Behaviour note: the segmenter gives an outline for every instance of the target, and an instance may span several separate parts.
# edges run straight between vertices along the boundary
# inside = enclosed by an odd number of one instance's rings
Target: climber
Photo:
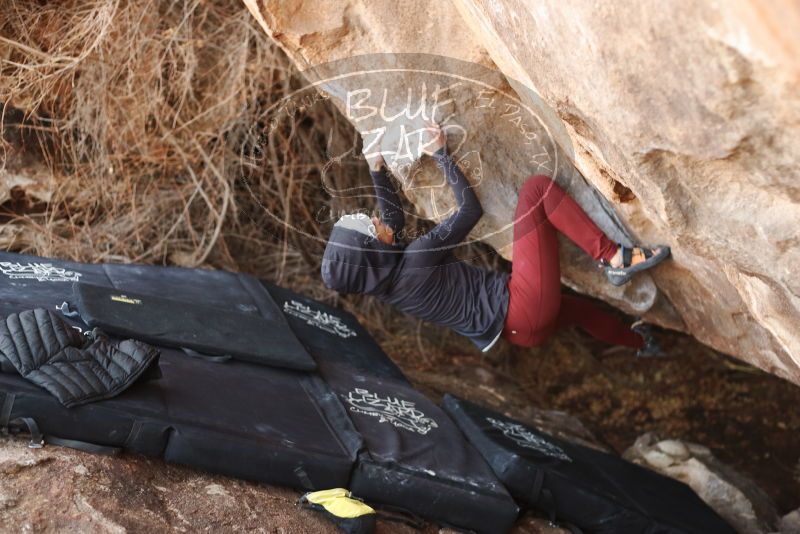
[[[427,123],[423,138],[424,154],[432,156],[442,170],[456,198],[458,210],[425,234],[405,246],[394,238],[404,227],[404,214],[398,194],[387,175],[386,165],[380,151],[365,153],[377,198],[380,218],[357,214],[342,216],[335,224],[325,250],[321,266],[322,278],[327,287],[341,292],[370,294],[413,316],[449,328],[468,337],[483,351],[489,350],[501,336],[516,345],[535,346],[544,343],[555,330],[576,324],[594,337],[607,343],[635,348],[639,356],[656,356],[662,354],[649,325],[638,320],[631,328],[587,298],[561,294],[557,230],[567,236],[597,261],[612,284],[623,285],[637,272],[653,267],[669,255],[669,247],[627,247],[611,242],[566,192],[547,176],[532,176],[522,186],[515,215],[512,270],[510,274],[480,268],[455,259],[451,250],[464,240],[482,216],[481,205],[467,179],[447,152],[445,133],[434,123]]]

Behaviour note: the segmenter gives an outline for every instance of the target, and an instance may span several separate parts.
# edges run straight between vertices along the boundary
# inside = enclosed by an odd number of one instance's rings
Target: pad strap
[[[533,504],[538,504],[540,497],[543,484],[544,480],[544,473],[542,469],[537,469],[534,478],[531,490],[529,494],[529,501]]]
[[[551,524],[555,524],[556,516],[556,512],[555,503],[551,492],[547,489],[543,487],[545,476],[544,470],[538,469],[535,474],[533,484],[529,496],[530,501],[532,505],[539,508],[548,514],[548,518]]]
[[[53,436],[44,436],[34,418],[28,417],[19,417],[9,421],[8,425],[13,425],[19,423],[24,424],[30,435],[30,441],[28,446],[31,448],[42,448],[45,443],[60,446],[71,448],[90,453],[97,454],[114,456],[123,452],[121,447],[107,446],[76,440],[55,437]]]
[[[3,399],[2,406],[0,406],[0,429],[3,433],[7,432],[12,412],[13,406],[15,399],[15,394],[11,393],[3,393]]]
[[[188,356],[199,359],[214,363],[224,363],[232,359],[230,355],[221,355],[217,356],[204,354],[188,348],[182,346],[181,350]]]
[[[382,520],[406,525],[420,531],[425,529],[426,521],[412,512],[406,509],[386,504],[374,505],[377,516]]]
[[[81,441],[55,437],[51,436],[47,436],[43,439],[46,443],[79,450],[90,453],[111,456],[119,455],[122,451],[121,447],[107,446]]]
[[[9,421],[9,427],[19,422],[25,425],[30,435],[29,448],[42,448],[44,444],[44,438],[35,420],[29,417],[19,417]]]

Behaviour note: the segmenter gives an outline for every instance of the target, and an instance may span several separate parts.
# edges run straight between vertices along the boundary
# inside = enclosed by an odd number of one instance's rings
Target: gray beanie
[[[351,214],[343,215],[333,226],[353,230],[370,237],[377,237],[377,231],[370,217],[362,213],[355,213]]]

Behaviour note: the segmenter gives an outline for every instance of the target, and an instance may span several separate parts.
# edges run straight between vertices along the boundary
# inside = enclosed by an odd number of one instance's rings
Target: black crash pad
[[[519,509],[481,456],[465,439],[453,421],[434,403],[404,381],[378,377],[336,362],[319,361],[319,372],[343,404],[363,444],[351,480],[350,489],[356,495],[370,502],[383,503],[402,508],[437,522],[487,533],[501,533],[512,527]]]
[[[485,533],[505,532],[516,519],[518,508],[481,456],[440,408],[409,385],[408,381],[352,315],[265,282],[257,292],[247,277],[227,272],[131,265],[89,265],[0,252],[0,316],[38,306],[52,309],[71,298],[73,282],[84,282],[133,294],[138,293],[260,316],[293,332],[317,362],[317,372],[302,372],[231,360],[219,364],[187,357],[176,349],[162,348],[161,379],[138,383],[115,398],[67,410],[42,390],[17,376],[0,374],[0,401],[13,397],[11,417],[34,417],[44,433],[55,437],[117,447],[237,477],[307,489],[347,487],[366,501],[402,508],[435,521]],[[77,328],[88,328],[80,319],[66,319]]]
[[[374,376],[396,380],[408,384],[407,379],[394,362],[389,358],[370,334],[357,320],[353,315],[341,309],[330,306],[267,281],[261,281],[284,314],[296,336],[317,361],[324,360],[330,364],[339,363],[369,373]]]
[[[517,506],[477,452],[438,406],[413,388],[400,370],[351,314],[267,282],[262,282],[286,315],[291,327],[317,361],[320,373],[350,417],[351,425],[338,425],[335,429],[346,443],[359,444],[359,449],[351,451],[358,457],[349,488],[356,495],[372,503],[388,504],[441,523],[492,534],[505,532],[517,518]]]
[[[9,419],[32,417],[45,435],[123,449],[240,478],[311,489],[347,486],[354,459],[352,443],[343,443],[348,434],[331,431],[332,426],[342,426],[335,419],[345,417],[339,405],[319,378],[313,375],[235,361],[217,364],[190,358],[175,350],[163,348],[160,359],[161,378],[135,384],[117,397],[69,409],[63,407],[50,394],[17,375],[0,373],[0,397],[14,396]],[[20,311],[19,304],[0,305],[0,317]],[[66,319],[80,328],[80,323]]]
[[[272,311],[276,307],[269,295],[264,295],[264,288],[253,279],[240,276],[238,281],[255,284],[250,291],[257,299],[268,318],[259,313],[228,309],[192,302],[161,297],[153,293],[164,284],[163,280],[147,294],[80,282],[74,282],[72,303],[83,321],[91,327],[98,327],[107,333],[130,337],[161,346],[192,349],[206,355],[222,355],[256,363],[301,370],[313,370],[317,365],[292,331],[279,311]]]
[[[520,503],[555,515],[556,519],[576,526],[589,533],[727,534],[735,532],[685,484],[627,461],[617,456],[555,438],[498,413],[446,394],[443,407],[491,466],[497,476]]]

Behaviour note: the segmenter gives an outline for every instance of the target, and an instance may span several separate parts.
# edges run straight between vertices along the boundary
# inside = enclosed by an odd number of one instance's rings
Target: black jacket
[[[328,287],[343,293],[364,293],[373,295],[407,313],[433,323],[448,327],[469,338],[482,350],[487,349],[502,332],[508,305],[508,274],[477,268],[455,258],[452,252],[468,235],[483,213],[478,199],[465,176],[443,147],[434,156],[456,198],[458,210],[427,233],[407,245],[387,245],[374,238],[349,229],[334,227],[325,250],[321,267],[323,280]],[[371,172],[383,222],[399,234],[405,223],[401,202],[385,171]]]
[[[125,390],[156,362],[159,356],[159,350],[133,339],[115,343],[97,332],[92,338],[87,338],[71,327],[57,313],[39,308],[10,315],[0,322],[0,367],[3,372],[16,373],[52,393],[66,408],[112,397]]]

